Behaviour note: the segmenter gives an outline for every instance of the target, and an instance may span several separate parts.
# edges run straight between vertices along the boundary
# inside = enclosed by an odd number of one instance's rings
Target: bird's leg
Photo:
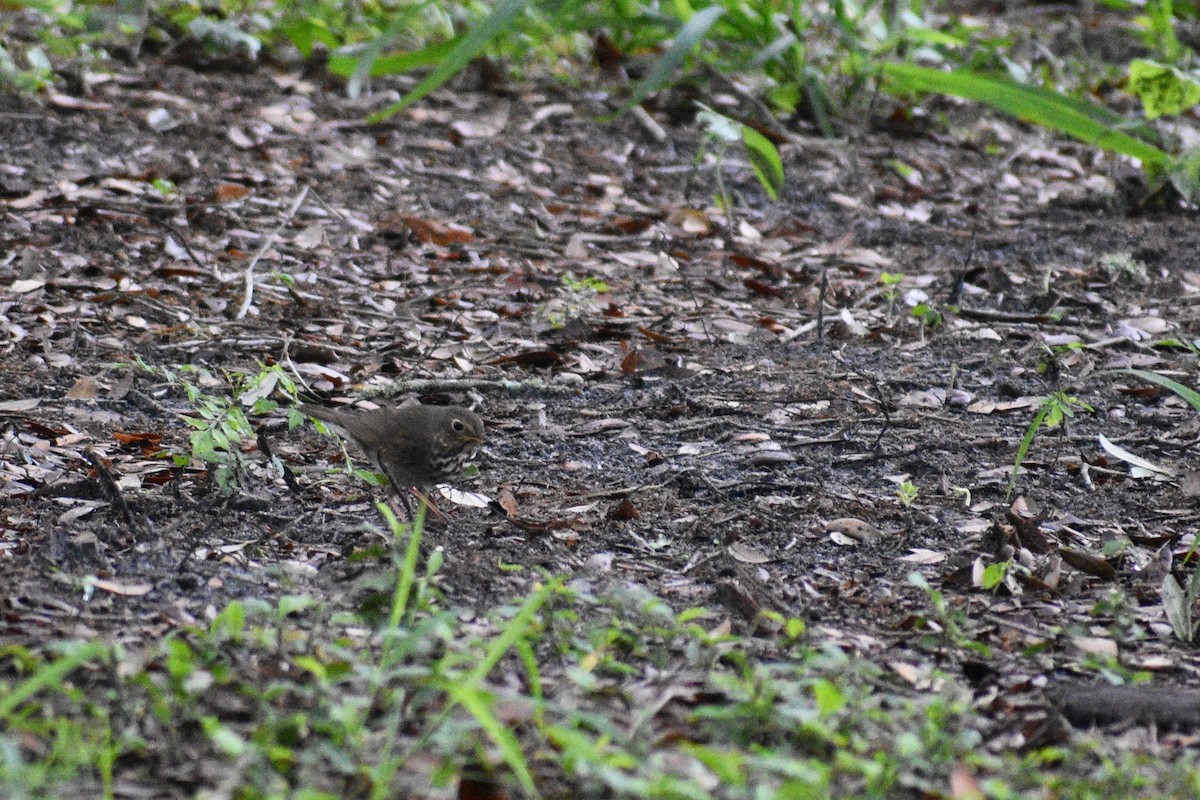
[[[403,486],[390,471],[386,469],[382,463],[377,462],[377,466],[387,479],[404,508],[406,521],[411,522],[414,520],[412,508],[408,500],[407,496],[409,489]]]
[[[409,491],[418,498],[420,502],[424,504],[429,515],[436,520],[443,521],[447,519],[445,513],[440,511],[430,496],[422,493],[413,486]]]

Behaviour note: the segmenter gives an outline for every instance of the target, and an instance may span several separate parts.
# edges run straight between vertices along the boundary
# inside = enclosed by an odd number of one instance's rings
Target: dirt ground
[[[281,429],[282,412],[250,417],[262,436],[244,442],[240,489],[226,497],[199,461],[177,469],[164,454],[187,449],[192,403],[179,386],[134,364],[174,370],[212,396],[229,398],[228,376],[279,365],[322,402],[399,397],[472,405],[485,419],[490,440],[469,488],[497,501],[483,510],[444,500],[426,545],[444,548],[446,596],[466,608],[525,595],[540,573],[568,574],[600,590],[641,583],[673,607],[724,607],[737,630],[750,630],[761,608],[807,619],[811,636],[891,664],[923,661],[908,650],[933,606],[908,575],[921,573],[996,657],[942,665],[969,678],[1002,746],[1062,735],[1045,722],[1053,687],[1092,677],[1109,656],[1166,684],[1195,683],[1200,658],[1172,634],[1158,590],[1169,569],[1186,582],[1197,519],[1191,449],[1198,440],[1198,414],[1173,394],[1118,369],[1134,367],[1193,382],[1200,290],[1200,229],[1188,213],[1131,202],[1132,170],[1093,150],[945,101],[902,131],[887,124],[891,100],[872,109],[879,124],[825,142],[797,122],[782,149],[787,185],[779,203],[767,200],[742,153],[731,149],[718,167],[734,201],[732,223],[714,204],[715,164],[692,169],[701,134],[692,122],[657,113],[665,137],[630,115],[606,124],[601,94],[547,86],[479,89],[467,79],[380,126],[365,127],[362,116],[399,96],[384,87],[367,101],[349,101],[320,79],[266,66],[242,74],[153,60],[94,85],[84,98],[7,99],[0,115],[0,276],[0,545],[4,639],[25,644],[98,634],[132,644],[209,616],[231,599],[303,590],[336,599],[360,567],[349,555],[375,541],[374,489],[346,471],[341,448],[309,427]],[[1017,450],[1044,398],[1059,390],[1079,401],[1064,426],[1037,431],[1008,497]],[[1100,444],[1099,435],[1174,474],[1170,481],[1138,476]],[[984,590],[972,570],[1013,556],[1020,565],[997,590]],[[912,315],[918,302],[943,314],[939,325]],[[97,462],[117,481],[120,501],[104,489]]]

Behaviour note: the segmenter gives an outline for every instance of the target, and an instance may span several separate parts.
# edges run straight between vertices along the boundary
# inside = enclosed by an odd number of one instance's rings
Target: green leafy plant
[[[38,47],[29,47],[23,55],[28,66],[24,68],[18,66],[9,49],[0,42],[0,80],[10,85],[19,91],[30,93],[38,91],[51,85],[53,81],[53,70],[50,62],[43,50]]]
[[[0,795],[7,797],[31,797],[52,796],[65,783],[89,775],[97,775],[105,797],[113,797],[113,766],[121,747],[116,741],[108,713],[101,705],[86,703],[72,683],[72,676],[90,665],[93,669],[102,664],[111,651],[109,646],[99,642],[61,642],[44,656],[12,643],[0,649],[0,659],[5,677],[0,678]]]
[[[738,142],[744,145],[749,156],[752,168],[760,184],[772,200],[778,200],[784,184],[784,171],[781,159],[777,150],[770,140],[751,127],[719,113],[703,104],[698,104],[700,110],[696,118],[705,131],[695,161],[697,165],[702,162],[705,151],[712,146],[715,150],[714,174],[722,206],[728,215],[731,210],[731,202],[723,184],[721,164],[729,147]]]
[[[1090,412],[1094,410],[1091,406],[1077,397],[1069,395],[1063,391],[1058,390],[1044,398],[1034,418],[1028,427],[1020,443],[1008,485],[1007,496],[1011,496],[1014,489],[1021,465],[1025,459],[1036,435],[1043,428],[1055,428],[1064,424],[1067,419],[1073,418],[1077,409]]]
[[[888,312],[889,319],[893,315],[895,308],[895,304],[898,297],[897,287],[904,281],[905,275],[901,273],[891,273],[884,270],[880,275],[879,281],[883,289],[883,294],[888,303]]]
[[[989,657],[991,652],[987,645],[972,638],[967,631],[967,617],[962,611],[950,605],[942,592],[931,586],[922,574],[914,572],[909,575],[908,582],[925,593],[933,608],[933,620],[937,623],[936,628],[947,640],[955,646],[972,651],[985,657]]]
[[[227,374],[226,381],[219,380],[204,368],[186,364],[177,370],[149,365],[139,356],[135,361],[141,369],[160,378],[183,391],[193,409],[193,414],[181,414],[180,418],[193,429],[189,436],[189,450],[175,452],[172,458],[178,466],[183,467],[196,460],[204,463],[222,493],[230,494],[241,485],[245,460],[243,449],[246,442],[256,438],[256,433],[247,415],[263,415],[274,411],[280,406],[272,397],[277,390],[294,399],[296,395],[295,384],[280,366],[263,367],[257,374],[248,376]],[[289,409],[289,426],[294,427],[303,421],[303,415]],[[230,395],[217,395],[206,389],[229,385]],[[282,465],[274,459],[271,465],[282,474]],[[196,382],[188,379],[195,375]]]
[[[562,287],[553,298],[543,307],[543,314],[553,328],[562,328],[569,321],[585,315],[595,310],[595,303],[597,295],[609,292],[609,286],[601,279],[589,276],[578,278],[568,273],[562,276]]]

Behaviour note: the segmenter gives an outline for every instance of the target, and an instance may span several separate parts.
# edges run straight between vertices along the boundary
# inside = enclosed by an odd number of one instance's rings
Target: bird
[[[460,476],[463,469],[485,439],[483,422],[472,410],[455,406],[426,406],[414,401],[400,406],[357,412],[302,403],[298,409],[306,415],[326,423],[355,444],[386,477],[399,496],[410,519],[412,511],[406,496],[412,487],[422,492]]]

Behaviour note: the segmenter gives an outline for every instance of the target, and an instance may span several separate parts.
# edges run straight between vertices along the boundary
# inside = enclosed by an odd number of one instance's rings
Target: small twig
[[[255,433],[258,447],[269,463],[274,462],[275,457],[270,445],[269,436],[266,426],[260,426]],[[293,493],[299,496],[303,494],[303,490],[299,485],[291,468],[280,460],[278,462],[284,482]]]
[[[973,225],[968,250],[964,258],[964,263],[955,277],[947,303],[953,306],[960,306],[966,277],[970,269],[976,252],[977,234],[977,226]]]
[[[243,301],[235,317],[238,320],[244,319],[253,301],[254,289],[254,269],[258,262],[278,237],[283,228],[288,225],[306,199],[309,189],[306,185],[291,206],[278,226],[265,238],[260,247],[247,265],[244,273],[245,281],[245,289]]]
[[[131,528],[136,528],[136,521],[122,494],[118,485],[111,472],[105,465],[102,460],[90,446],[83,450],[84,457],[96,472],[102,488],[109,500],[117,509],[126,525]]]
[[[824,321],[824,309],[828,286],[827,268],[822,268],[818,300],[817,323],[817,337],[819,342],[824,343],[825,338]]]
[[[655,120],[650,115],[640,104],[636,104],[631,108],[631,113],[634,120],[638,122],[654,141],[660,144],[666,143],[669,137],[665,129]]]
[[[466,391],[474,390],[487,391],[503,391],[513,394],[529,393],[555,395],[577,394],[579,390],[571,386],[551,384],[538,377],[520,381],[508,380],[463,378],[461,379],[412,379],[397,381],[378,387],[370,387],[360,395],[366,399],[383,396],[392,397],[403,394],[431,392]]]

